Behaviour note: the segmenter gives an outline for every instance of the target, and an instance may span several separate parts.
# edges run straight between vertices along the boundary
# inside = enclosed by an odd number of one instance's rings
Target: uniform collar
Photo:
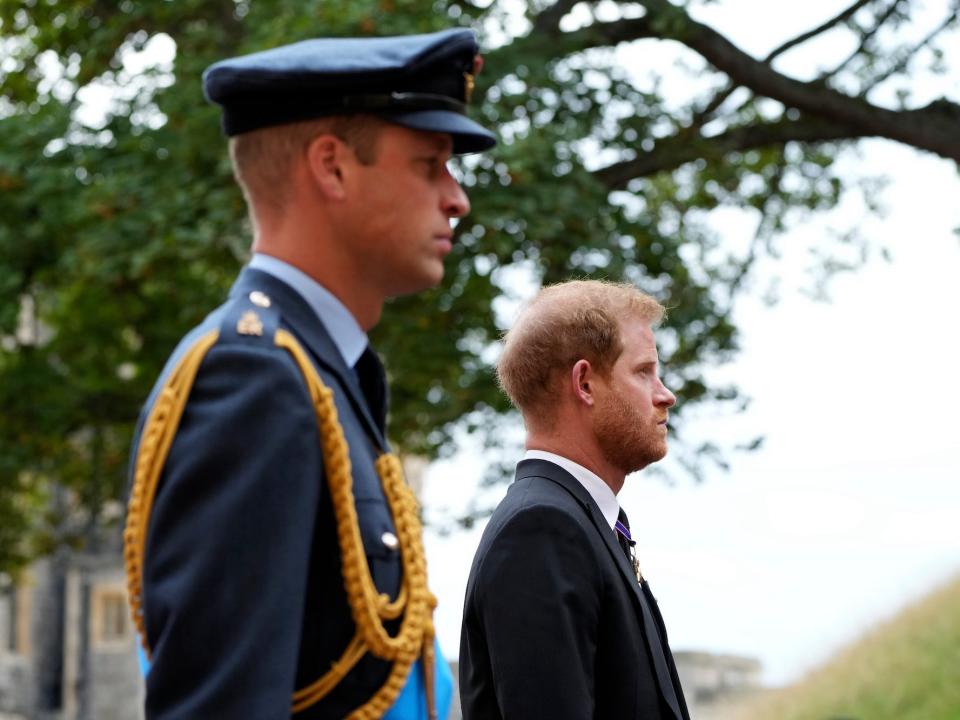
[[[369,343],[367,336],[349,311],[337,297],[315,280],[301,270],[286,262],[262,253],[255,253],[249,263],[249,267],[266,273],[284,282],[296,291],[306,302],[323,324],[348,368],[353,368]]]
[[[575,462],[557,454],[541,450],[528,449],[524,456],[524,460],[537,459],[544,460],[554,463],[568,472],[584,487],[594,501],[608,525],[613,530],[619,511],[619,506],[616,496],[611,488],[596,474]]]

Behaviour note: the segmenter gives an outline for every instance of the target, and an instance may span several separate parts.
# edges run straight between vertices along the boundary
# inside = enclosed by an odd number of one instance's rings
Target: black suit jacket
[[[460,650],[460,694],[465,720],[599,719],[689,720],[660,615],[648,586],[641,587],[615,536],[586,489],[565,470],[546,460],[525,460],[519,464],[515,481],[494,513],[482,537],[468,580]]]
[[[387,444],[384,438],[385,395],[369,409],[352,370],[347,368],[322,323],[298,293],[278,279],[249,267],[239,276],[228,301],[183,340],[150,398],[141,418],[141,426],[167,373],[185,349],[204,333],[218,328],[221,336],[202,363],[163,472],[151,516],[146,543],[143,598],[147,636],[153,663],[147,679],[147,718],[289,718],[292,692],[318,679],[342,653],[355,631],[344,591],[334,518],[324,471],[317,422],[302,374],[286,351],[275,347],[273,335],[279,326],[294,334],[308,353],[326,385],[331,388],[349,448],[362,539],[376,586],[395,598],[401,575],[399,553],[383,544],[384,532],[396,533],[373,462]],[[389,664],[367,655],[329,696],[297,718],[342,718],[371,696],[386,680]],[[237,333],[238,318],[252,310],[264,324],[259,337]],[[271,300],[268,309],[250,301],[250,292],[261,291]]]

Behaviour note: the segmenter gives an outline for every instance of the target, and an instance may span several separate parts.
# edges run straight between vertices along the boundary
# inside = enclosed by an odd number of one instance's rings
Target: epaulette
[[[280,312],[269,296],[260,290],[254,290],[246,294],[233,298],[224,306],[219,329],[219,343],[242,342],[274,346],[275,335],[280,323]]]

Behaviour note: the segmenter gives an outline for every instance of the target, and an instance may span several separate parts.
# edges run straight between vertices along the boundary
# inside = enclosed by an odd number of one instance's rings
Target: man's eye
[[[436,157],[424,158],[422,162],[426,167],[428,173],[433,177],[438,177],[444,174],[447,170],[447,159],[439,156]]]

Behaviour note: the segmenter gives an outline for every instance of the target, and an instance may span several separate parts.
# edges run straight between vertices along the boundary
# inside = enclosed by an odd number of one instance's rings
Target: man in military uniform
[[[420,707],[433,705],[433,634],[416,509],[388,453],[385,429],[387,392],[384,371],[365,334],[379,321],[385,299],[437,285],[452,241],[451,220],[469,212],[469,200],[446,166],[451,155],[486,150],[496,142],[492,134],[466,117],[465,108],[479,64],[476,39],[467,29],[393,38],[312,40],[216,63],[203,74],[205,95],[221,107],[235,173],[248,204],[254,229],[253,256],[238,278],[228,299],[178,345],[146,405],[134,444],[133,483],[125,546],[131,600],[149,658],[145,709],[149,718],[315,718],[380,717],[421,680]]]

